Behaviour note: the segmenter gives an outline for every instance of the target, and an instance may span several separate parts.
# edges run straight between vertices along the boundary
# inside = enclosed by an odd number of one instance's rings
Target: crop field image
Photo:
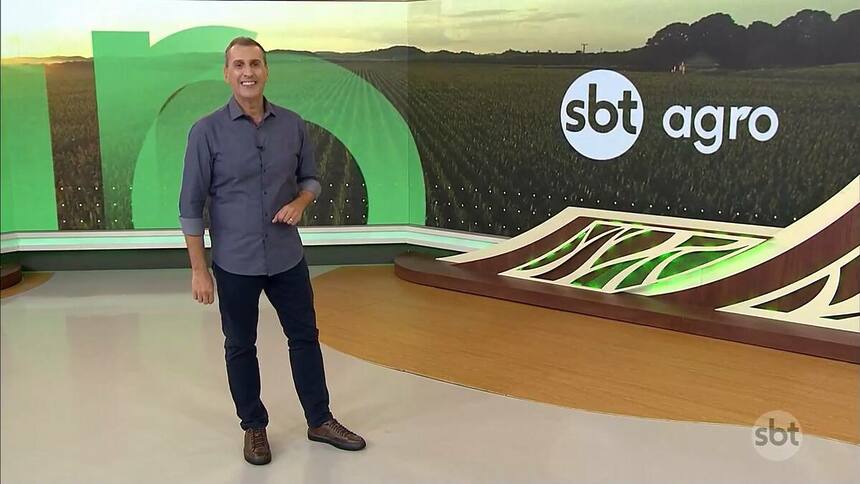
[[[58,222],[60,230],[133,229],[133,225],[128,187],[103,187],[98,120],[92,61],[80,61],[45,65],[51,125],[57,204]],[[347,148],[328,131],[312,123],[308,123],[309,135],[315,146],[315,151],[323,192],[318,200],[304,212],[302,225],[336,225],[365,223],[367,216],[367,196],[359,167]],[[122,207],[114,212],[117,222],[105,220],[105,189],[121,190],[116,203]],[[164,197],[176,198],[178,224],[178,193],[164,193]],[[125,157],[135,159],[137,155],[129,146]]]
[[[405,119],[418,148],[425,180],[427,226],[510,236],[525,231],[570,206],[785,227],[823,203],[856,176],[859,130],[853,100],[860,98],[860,64],[850,64],[790,69],[723,70],[689,71],[684,76],[669,72],[621,71],[636,86],[643,100],[645,117],[642,133],[630,151],[611,161],[595,161],[579,156],[564,139],[559,119],[560,103],[569,84],[592,67],[526,66],[455,62],[352,61],[338,63],[378,89]],[[99,147],[98,118],[91,60],[46,65],[59,224],[62,229],[134,228],[130,211],[119,211],[117,223],[106,223]],[[367,221],[368,201],[360,168],[346,146],[325,129],[309,123],[324,188],[323,196],[305,214],[303,225],[358,225]],[[671,139],[662,129],[662,115],[671,105],[706,106],[771,106],[779,115],[779,129],[773,139],[764,143],[754,140],[742,122],[736,140],[729,140],[725,128],[721,148],[711,156],[699,153],[692,145],[699,138]]]
[[[636,144],[617,160],[595,161],[580,157],[564,139],[559,118],[562,97],[572,81],[590,69],[576,68],[416,62],[404,68],[396,62],[346,62],[342,63],[382,91],[408,121],[422,160],[427,190],[427,225],[512,236],[538,224],[569,205],[583,207],[784,227],[819,206],[854,178],[858,173],[857,153],[860,130],[852,100],[860,97],[860,64],[790,69],[672,73],[623,71],[641,93],[645,111],[644,129]],[[698,139],[671,139],[662,129],[662,114],[675,104],[698,108],[704,105],[723,106],[771,106],[779,115],[779,130],[773,139],[763,143],[752,138],[744,125],[739,126],[737,140],[729,140],[726,128],[721,148],[711,156],[699,153],[692,145]]]

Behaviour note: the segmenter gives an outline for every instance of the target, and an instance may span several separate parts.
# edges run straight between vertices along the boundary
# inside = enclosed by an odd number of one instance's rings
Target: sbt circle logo
[[[636,141],[642,131],[644,114],[644,107],[639,93],[631,81],[619,73],[609,70],[594,70],[580,76],[569,87],[562,101],[560,117],[563,132],[570,145],[580,154],[593,160],[608,160],[618,157],[630,149]]]
[[[799,450],[803,440],[803,433],[799,421],[791,413],[781,410],[774,410],[761,415],[756,421],[752,430],[752,437],[753,445],[757,452],[765,458],[774,461],[784,461],[795,455]]]

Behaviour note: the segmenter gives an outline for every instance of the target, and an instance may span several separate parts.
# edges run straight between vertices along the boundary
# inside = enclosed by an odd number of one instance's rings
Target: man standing
[[[336,421],[329,410],[329,400],[317,330],[310,279],[297,226],[305,209],[321,192],[313,149],[304,121],[295,113],[270,103],[262,94],[269,74],[265,50],[253,39],[242,37],[232,40],[225,51],[224,79],[232,88],[233,96],[225,106],[195,122],[189,134],[179,203],[180,219],[192,267],[192,292],[195,300],[206,305],[214,301],[213,281],[205,261],[203,211],[208,197],[213,268],[217,284],[229,385],[241,426],[245,430],[244,459],[253,464],[266,464],[272,459],[265,429],[268,423],[268,413],[260,398],[260,376],[255,347],[260,295],[264,292],[275,308],[288,341],[291,370],[308,426],[308,438],[346,450],[363,450],[366,441]]]

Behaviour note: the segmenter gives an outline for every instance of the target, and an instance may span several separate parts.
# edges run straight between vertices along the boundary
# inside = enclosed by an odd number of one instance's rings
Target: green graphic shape
[[[670,251],[672,252],[665,253],[653,258],[633,271],[618,285],[618,289],[624,289],[631,286],[642,284],[649,274],[661,263],[666,259],[675,255],[679,252],[677,251]]]
[[[670,293],[686,289],[700,285],[704,280],[719,280],[748,269],[770,258],[777,253],[778,248],[777,244],[769,240],[755,246],[739,250],[723,258],[716,263],[707,265],[687,271],[681,274],[665,278],[633,292],[648,296]]]
[[[614,277],[632,265],[639,262],[644,259],[634,259],[609,265],[603,268],[592,271],[572,282],[573,285],[585,286],[596,289],[602,288]]]
[[[671,261],[661,272],[657,279],[662,279],[687,272],[716,260],[730,255],[741,249],[734,250],[714,251],[701,251],[683,254]]]
[[[58,230],[51,135],[44,65],[0,66],[0,127],[3,139],[0,149],[0,232],[43,230]]]
[[[553,261],[566,255],[579,247],[579,243],[584,237],[587,232],[587,229],[583,229],[572,239],[558,247],[548,254],[538,259],[532,261],[526,266],[519,268],[520,271],[534,269],[548,264]]]
[[[254,36],[251,32],[223,27],[198,27],[174,34],[149,48],[148,33],[119,33],[93,32],[93,41],[99,109],[107,216],[109,227],[178,228],[178,198],[187,133],[194,121],[226,103],[230,95],[229,87],[223,82],[223,47],[236,35]],[[273,52],[268,57],[270,74],[265,94],[269,100],[296,112],[305,119],[326,129],[341,141],[353,155],[364,177],[368,199],[368,224],[425,224],[425,194],[423,173],[416,145],[406,122],[385,97],[371,85],[345,68],[315,57]]]
[[[136,163],[146,135],[166,100],[185,85],[203,80],[223,80],[223,48],[233,37],[253,34],[247,30],[225,27],[201,27],[177,32],[150,47],[149,32],[92,32],[93,55],[98,111],[105,207],[106,229],[133,229],[130,194]],[[179,226],[177,220],[163,228]],[[174,196],[170,194],[159,193],[152,196]],[[173,208],[172,214],[177,216],[178,208]]]

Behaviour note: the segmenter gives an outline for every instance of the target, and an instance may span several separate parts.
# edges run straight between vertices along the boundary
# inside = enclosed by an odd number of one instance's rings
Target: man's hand
[[[297,225],[301,219],[304,210],[313,199],[314,195],[310,192],[302,191],[297,198],[282,207],[276,214],[271,223],[285,223],[291,225]]]
[[[202,304],[212,304],[214,301],[214,286],[212,277],[208,269],[201,270],[192,270],[192,290],[193,298],[198,302]]]

